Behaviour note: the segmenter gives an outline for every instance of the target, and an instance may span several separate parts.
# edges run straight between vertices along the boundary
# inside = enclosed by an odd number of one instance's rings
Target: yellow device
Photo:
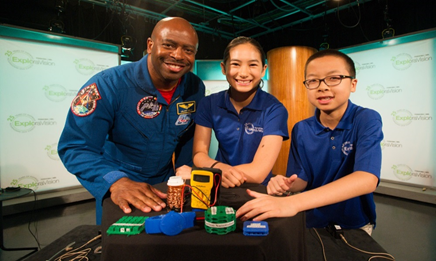
[[[214,174],[211,170],[197,169],[193,169],[191,172],[191,177],[190,184],[192,189],[191,198],[191,208],[207,209],[209,207],[211,198],[211,192],[214,185]]]

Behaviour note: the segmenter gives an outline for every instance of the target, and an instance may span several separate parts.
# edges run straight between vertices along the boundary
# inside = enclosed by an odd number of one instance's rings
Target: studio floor
[[[436,261],[436,205],[429,204],[382,195],[374,194],[377,207],[377,227],[373,233],[373,238],[398,261]],[[4,245],[9,248],[26,247],[32,247],[37,246],[36,240],[29,231],[29,228],[38,239],[40,247],[43,248],[79,225],[95,225],[95,201],[88,200],[61,206],[57,206],[39,210],[34,213],[28,212],[4,216]],[[30,251],[0,251],[0,260],[9,261],[19,260]],[[23,260],[32,260],[31,256]],[[29,224],[29,219],[35,220]]]

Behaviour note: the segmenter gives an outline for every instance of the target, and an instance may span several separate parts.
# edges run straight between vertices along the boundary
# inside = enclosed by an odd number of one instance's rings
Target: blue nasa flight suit
[[[193,120],[198,103],[205,94],[205,86],[199,78],[190,72],[183,76],[169,105],[152,83],[147,66],[147,55],[139,61],[111,68],[101,72],[92,77],[82,88],[77,96],[73,101],[67,117],[65,126],[58,144],[58,153],[67,170],[77,176],[80,182],[96,199],[96,206],[97,224],[101,223],[102,209],[102,202],[112,184],[123,177],[140,182],[145,182],[152,185],[165,181],[174,174],[172,155],[175,151],[175,168],[185,165],[192,165],[192,147],[194,128]]]
[[[300,178],[308,182],[305,191],[317,188],[339,179],[356,171],[364,171],[373,174],[380,180],[382,157],[380,144],[383,139],[382,120],[378,112],[371,109],[361,107],[354,104],[349,100],[347,110],[334,130],[324,127],[318,120],[320,111],[316,109],[315,115],[296,124],[292,130],[291,145],[287,169],[287,177],[296,174]],[[359,228],[369,223],[376,225],[376,217],[375,204],[373,198],[373,192],[334,204],[309,210],[306,211],[306,226],[318,228],[327,226],[331,223],[339,224],[342,228],[350,229]]]

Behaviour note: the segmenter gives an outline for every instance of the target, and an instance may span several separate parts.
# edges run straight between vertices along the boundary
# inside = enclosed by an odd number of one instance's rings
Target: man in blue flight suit
[[[190,72],[193,66],[198,46],[198,37],[195,30],[189,22],[182,18],[174,17],[163,19],[156,24],[151,36],[147,41],[147,55],[139,61],[108,69],[92,77],[82,88],[72,103],[58,146],[59,156],[66,167],[96,199],[97,224],[101,224],[102,206],[103,199],[109,196],[126,214],[131,212],[130,205],[144,212],[159,211],[166,206],[163,200],[167,195],[151,185],[166,181],[171,176],[190,172],[192,163],[192,141],[194,130],[194,120],[197,104],[204,95],[205,89],[203,82],[196,76]],[[174,167],[172,159],[173,152],[175,161]]]

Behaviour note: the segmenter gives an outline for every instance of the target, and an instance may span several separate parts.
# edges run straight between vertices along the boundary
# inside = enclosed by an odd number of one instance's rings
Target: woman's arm
[[[196,125],[196,128],[194,136],[193,155],[193,162],[195,166],[200,167],[210,167],[214,164],[214,168],[219,168],[222,172],[222,185],[225,187],[232,187],[239,186],[246,181],[243,172],[227,164],[220,162],[216,164],[216,160],[209,158],[209,152],[212,129],[210,128],[199,125]]]
[[[193,162],[195,166],[200,167],[208,167],[212,166],[215,161],[209,157],[209,152],[211,137],[212,129],[207,127],[202,126],[197,124],[195,130],[194,136],[193,151]]]
[[[283,140],[282,136],[274,135],[268,135],[263,137],[260,143],[252,162],[250,163],[233,166],[220,162],[213,167],[223,170],[223,185],[226,187],[240,186],[243,182],[256,183],[262,183],[266,177],[270,172],[278,156]],[[211,167],[216,161],[209,157],[209,152],[212,129],[197,124],[194,136],[193,155],[193,161],[195,166],[200,167]],[[242,150],[240,153],[244,153]]]
[[[252,162],[250,163],[235,166],[235,168],[243,172],[246,178],[246,182],[251,183],[262,183],[267,176],[271,171],[276,161],[282,145],[283,137],[278,135],[267,135],[262,138],[260,143],[258,147]],[[242,150],[240,153],[244,153]]]

